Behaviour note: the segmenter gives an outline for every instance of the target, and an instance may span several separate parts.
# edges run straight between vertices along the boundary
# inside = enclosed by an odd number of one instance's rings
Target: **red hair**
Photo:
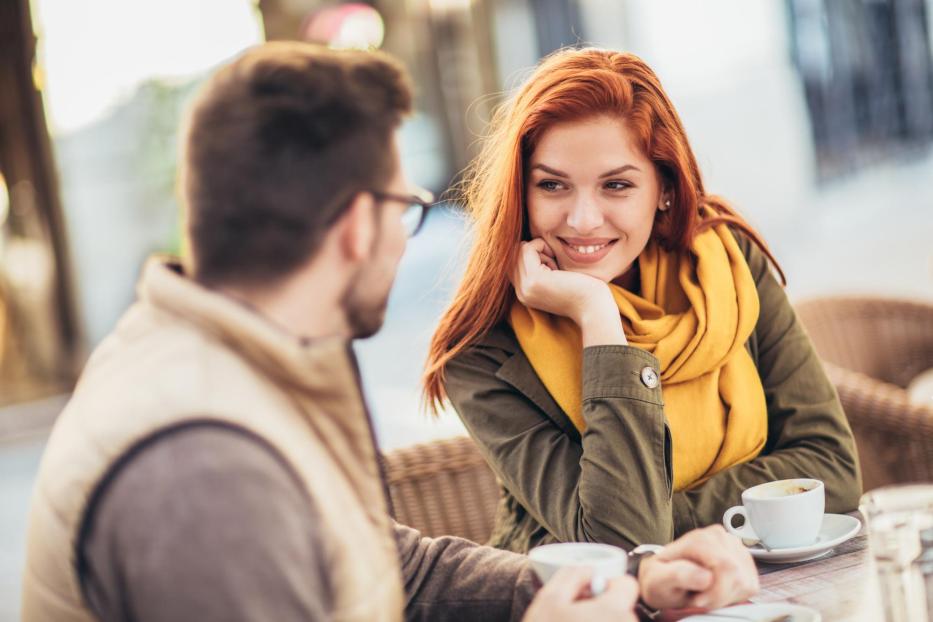
[[[613,115],[623,119],[645,155],[654,162],[662,186],[671,196],[671,208],[657,213],[651,237],[669,252],[686,250],[696,234],[709,227],[724,222],[744,232],[767,256],[784,280],[783,273],[760,236],[721,198],[706,194],[699,169],[680,119],[654,72],[636,55],[592,48],[560,50],[544,59],[513,100],[495,113],[483,150],[467,172],[461,187],[464,201],[476,224],[473,246],[461,284],[432,337],[423,380],[425,401],[434,413],[446,398],[444,386],[446,364],[503,320],[515,296],[507,270],[518,260],[520,240],[528,238],[524,202],[526,164],[543,132],[556,123],[599,115]],[[700,207],[707,206],[716,216],[700,220]]]

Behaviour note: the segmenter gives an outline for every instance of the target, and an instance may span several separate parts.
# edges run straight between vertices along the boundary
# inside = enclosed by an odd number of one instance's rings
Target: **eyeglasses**
[[[369,191],[377,201],[393,201],[408,205],[403,213],[402,220],[408,237],[412,237],[420,231],[426,219],[428,212],[436,203],[433,193],[426,190],[418,190],[415,194],[403,195],[379,191]]]

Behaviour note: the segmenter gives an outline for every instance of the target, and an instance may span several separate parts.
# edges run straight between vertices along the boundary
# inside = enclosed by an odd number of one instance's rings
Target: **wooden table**
[[[838,547],[825,558],[797,564],[781,565],[759,563],[761,591],[752,601],[757,603],[788,602],[804,605],[820,611],[824,622],[880,622],[884,619],[873,565],[868,548],[867,538],[864,527],[857,536]]]

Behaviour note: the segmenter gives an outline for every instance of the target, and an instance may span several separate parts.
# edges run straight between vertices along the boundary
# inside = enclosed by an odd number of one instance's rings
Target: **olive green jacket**
[[[614,544],[629,548],[642,543],[665,543],[693,528],[719,523],[726,508],[740,504],[743,489],[772,480],[800,477],[818,478],[825,483],[827,512],[840,513],[855,510],[862,487],[854,439],[833,386],[827,378],[810,341],[762,253],[745,237],[737,235],[757,286],[762,312],[747,345],[761,377],[768,409],[768,438],[758,458],[719,473],[695,489],[672,493],[672,441],[665,415],[661,387],[650,388],[641,378],[644,367],[659,368],[655,356],[631,346],[600,346],[584,348],[582,370],[583,413],[588,426],[582,436],[542,384],[506,322],[501,322],[487,336],[447,364],[445,385],[451,402],[505,489],[490,544],[518,552],[552,541],[587,541]]]

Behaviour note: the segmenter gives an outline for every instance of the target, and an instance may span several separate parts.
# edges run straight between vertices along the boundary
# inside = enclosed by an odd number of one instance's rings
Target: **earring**
[[[664,202],[664,206],[660,209],[663,211],[665,211],[670,208],[671,204],[671,200],[667,200]]]

